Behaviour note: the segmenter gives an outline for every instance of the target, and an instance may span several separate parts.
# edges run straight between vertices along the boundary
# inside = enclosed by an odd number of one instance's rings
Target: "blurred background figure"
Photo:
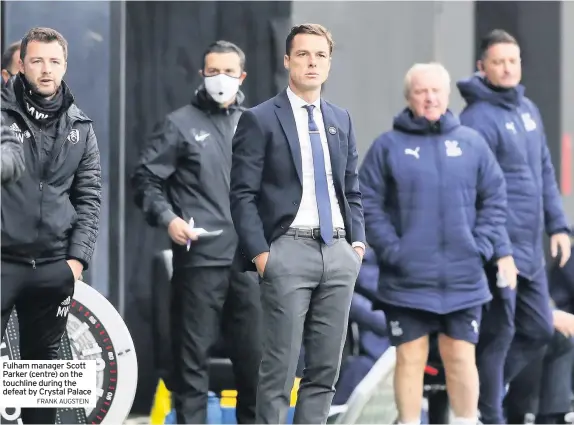
[[[12,43],[2,54],[1,63],[1,69],[3,84],[6,84],[10,78],[18,73],[18,65],[20,53],[20,47],[21,41]]]
[[[445,368],[447,389],[455,423],[466,424],[477,423],[478,377],[475,361],[475,345],[478,341],[482,309],[492,299],[483,268],[483,262],[496,261],[501,274],[512,284],[516,282],[516,272],[504,226],[506,215],[506,195],[502,172],[487,144],[478,133],[461,125],[458,119],[448,108],[450,92],[450,75],[440,63],[413,65],[404,77],[404,93],[408,106],[395,117],[392,129],[376,139],[366,155],[360,170],[360,185],[363,196],[367,241],[374,251],[380,267],[377,306],[385,312],[391,341],[397,348],[397,362],[395,372],[395,393],[400,424],[420,423],[425,368],[429,352],[429,335],[438,333],[438,347]]]
[[[481,391],[480,408],[483,422],[496,424],[503,420],[501,408],[501,389],[518,375],[522,369],[536,357],[543,358],[545,347],[552,339],[553,329],[550,299],[544,260],[543,233],[549,235],[551,256],[555,258],[560,254],[559,265],[563,268],[570,255],[569,226],[564,210],[540,112],[534,103],[524,95],[525,89],[521,83],[522,73],[521,51],[516,38],[502,30],[493,30],[481,40],[481,56],[477,63],[479,73],[456,84],[467,105],[461,114],[461,122],[479,132],[488,143],[504,173],[508,196],[508,215],[506,227],[512,244],[512,251],[519,273],[517,291],[511,291],[497,282],[497,271],[486,267],[494,299],[483,320],[481,339],[478,348],[478,359],[481,376]],[[500,364],[505,363],[503,375]]]
[[[172,241],[173,273],[171,281],[171,339],[173,350],[173,373],[167,387],[172,390],[178,423],[206,423],[209,382],[209,355],[222,330],[229,346],[238,393],[237,423],[253,423],[255,419],[255,401],[260,353],[260,307],[258,286],[253,273],[241,273],[232,263],[237,245],[237,238],[231,218],[229,196],[232,138],[243,108],[244,95],[239,89],[246,77],[244,52],[232,42],[217,41],[206,48],[200,73],[204,80],[192,96],[189,104],[169,114],[152,136],[141,154],[139,163],[132,177],[136,200],[150,225],[165,228]],[[199,237],[193,225],[211,231],[221,230],[223,234],[210,238]]]

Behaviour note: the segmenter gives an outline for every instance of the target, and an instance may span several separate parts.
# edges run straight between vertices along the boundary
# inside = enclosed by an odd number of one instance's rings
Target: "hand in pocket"
[[[73,274],[75,282],[76,281],[80,278],[83,270],[83,266],[79,261],[74,259],[71,259],[66,261]]]

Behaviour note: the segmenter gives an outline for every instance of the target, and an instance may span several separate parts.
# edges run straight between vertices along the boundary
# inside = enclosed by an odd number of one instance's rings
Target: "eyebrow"
[[[59,61],[64,60],[62,58],[52,57],[47,59],[52,60],[57,60]],[[38,56],[40,57],[31,57],[30,60],[39,59],[46,59],[43,57]]]
[[[234,67],[230,67],[222,68],[216,67],[212,66],[214,67],[208,67],[205,69],[210,70],[217,70],[217,71],[221,70],[230,71],[234,71],[235,69]]]
[[[295,53],[312,53],[309,50],[305,49],[299,49],[298,51],[297,49]],[[318,53],[327,54],[327,52],[322,50],[318,51],[313,52],[315,53]]]

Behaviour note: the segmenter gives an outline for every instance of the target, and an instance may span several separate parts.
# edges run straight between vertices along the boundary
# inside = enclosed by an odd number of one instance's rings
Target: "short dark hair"
[[[290,56],[293,40],[297,34],[308,34],[322,36],[326,38],[329,45],[329,54],[332,54],[334,46],[334,42],[331,34],[326,28],[319,24],[307,23],[292,27],[291,30],[286,39],[286,49],[285,51],[287,56]]]
[[[481,39],[479,50],[479,56],[481,60],[485,57],[486,53],[491,46],[498,44],[510,44],[519,45],[515,37],[505,31],[500,29],[493,30]]]
[[[209,45],[204,52],[203,57],[203,62],[202,69],[205,69],[205,60],[208,54],[215,53],[235,53],[239,56],[241,69],[244,70],[245,66],[246,59],[245,54],[237,45],[231,42],[223,40],[218,40]]]
[[[23,62],[27,52],[27,47],[30,42],[35,41],[45,43],[50,43],[55,41],[59,43],[63,50],[65,60],[67,60],[68,48],[68,44],[66,40],[59,32],[55,30],[50,28],[40,27],[36,27],[29,30],[24,37],[21,42],[20,58]]]
[[[13,43],[3,52],[1,59],[1,69],[5,69],[6,70],[12,66],[13,65],[12,60],[15,52],[19,50],[20,50],[21,43],[22,42],[18,41]]]

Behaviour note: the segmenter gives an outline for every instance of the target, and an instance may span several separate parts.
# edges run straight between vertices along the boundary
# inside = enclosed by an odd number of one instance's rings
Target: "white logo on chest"
[[[521,116],[525,129],[527,132],[534,131],[537,127],[536,121],[531,117],[530,113],[522,113]]]
[[[446,151],[446,155],[450,157],[457,157],[462,155],[462,151],[460,147],[459,146],[458,141],[451,140],[447,140],[445,141]]]
[[[69,134],[67,138],[67,139],[71,144],[75,144],[78,143],[79,139],[79,130],[77,129],[72,129]]]
[[[201,144],[203,144],[210,135],[210,133],[202,130],[198,130],[192,127],[191,132],[191,133],[196,141]]]
[[[415,158],[419,159],[419,153],[420,147],[416,147],[414,150],[409,148],[405,149],[405,151],[404,151],[406,155],[410,155],[415,157]]]

